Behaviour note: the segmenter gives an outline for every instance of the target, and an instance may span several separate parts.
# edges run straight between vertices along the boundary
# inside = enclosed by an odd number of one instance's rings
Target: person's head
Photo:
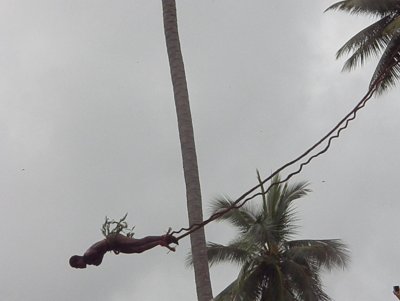
[[[84,260],[83,256],[81,256],[75,255],[71,257],[69,261],[70,266],[72,267],[81,269],[86,268],[86,264]]]

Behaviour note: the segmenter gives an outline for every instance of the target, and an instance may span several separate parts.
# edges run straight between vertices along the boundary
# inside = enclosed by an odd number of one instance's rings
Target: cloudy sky
[[[0,5],[0,216],[1,226],[0,273],[0,299],[9,301],[74,300],[196,300],[193,273],[183,264],[189,248],[188,240],[183,240],[174,254],[163,248],[156,248],[140,255],[106,255],[102,265],[84,270],[70,269],[68,262],[70,255],[83,253],[89,245],[102,238],[100,228],[105,216],[119,218],[126,212],[137,237],[163,234],[169,226],[175,229],[187,225],[185,194],[175,113],[162,25],[161,1],[119,0],[1,0]],[[347,39],[373,20],[365,16],[350,16],[339,12],[322,13],[333,1],[323,0],[283,1],[177,0],[179,24],[192,108],[205,212],[208,217],[210,201],[220,195],[238,196],[256,184],[256,168],[265,176],[306,149],[324,134],[355,105],[365,92],[376,61],[353,73],[340,73],[343,60],[335,61],[335,52]],[[342,238],[351,248],[352,262],[348,269],[324,275],[325,290],[336,300],[393,300],[392,286],[400,283],[399,194],[398,178],[400,145],[398,134],[400,128],[398,88],[370,102],[351,126],[323,157],[318,158],[293,180],[309,180],[313,193],[296,203],[302,227],[298,238]],[[237,275],[235,267],[224,266],[211,269],[214,294],[218,293]],[[206,227],[207,239],[225,243],[231,236],[231,230],[218,223]]]

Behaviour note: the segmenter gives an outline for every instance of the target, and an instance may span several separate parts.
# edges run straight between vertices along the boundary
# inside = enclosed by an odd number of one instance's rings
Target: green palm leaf
[[[229,222],[234,226],[240,230],[238,231],[246,232],[252,224],[256,221],[257,217],[257,211],[249,205],[245,205],[238,210],[231,210],[226,213],[217,220],[221,221],[225,220]],[[230,208],[234,205],[234,201],[229,198],[225,197],[220,197],[213,202],[211,206],[212,214],[217,213],[225,210],[226,209]]]
[[[246,263],[242,268],[237,278],[220,293],[214,298],[217,301],[245,301],[258,300],[261,294],[262,294],[262,290],[266,268],[264,265],[254,265],[250,263]]]
[[[241,300],[236,297],[235,299],[235,297],[237,289],[237,280],[235,280],[230,284],[213,299],[213,300],[218,301],[234,301]]]
[[[282,185],[276,184],[280,182],[280,178],[278,174],[272,179],[271,183],[271,187],[268,193],[266,198],[267,202],[267,212],[263,213],[266,214],[270,216],[274,214],[276,212],[281,195]]]
[[[272,270],[272,267],[266,263],[262,262],[261,264],[250,265],[247,270],[242,272],[239,277],[237,282],[238,284],[238,290],[237,295],[244,300],[259,300],[266,282],[266,275],[269,273],[267,272]]]
[[[326,10],[343,10],[354,14],[365,13],[374,15],[382,18],[364,29],[354,36],[340,48],[337,54],[337,58],[349,53],[354,52],[346,61],[342,70],[350,70],[362,64],[373,55],[377,56],[382,55],[370,82],[370,90],[380,94],[396,84],[400,77],[399,55],[400,49],[400,0],[346,0],[335,3]]]
[[[295,218],[293,209],[292,202],[306,195],[309,191],[311,190],[307,189],[308,183],[304,182],[301,182],[291,185],[284,184],[283,187],[279,185],[279,189],[275,190],[269,200],[272,205],[267,209],[271,210],[268,213],[269,218],[266,219],[266,223],[269,223],[269,228],[275,239],[275,241],[280,241],[286,239],[295,234],[296,224],[297,219]]]
[[[385,91],[390,87],[394,86],[397,81],[400,77],[400,68],[399,64],[400,58],[400,30],[397,31],[387,46],[379,62],[373,75],[371,80],[370,87],[377,85],[377,92],[381,93]]]
[[[210,265],[223,262],[230,262],[239,264],[243,264],[245,262],[251,257],[251,253],[252,245],[245,244],[241,241],[227,245],[227,246],[215,243],[207,243],[207,253]]]
[[[292,260],[288,260],[284,261],[282,265],[282,269],[287,276],[289,285],[288,285],[292,295],[297,297],[295,299],[304,300],[330,300],[329,296],[322,290],[322,285],[321,280],[318,273],[318,270],[304,262],[300,258],[296,261]]]
[[[338,58],[352,51],[355,51],[351,56],[345,63],[343,70],[350,70],[356,67],[363,64],[365,60],[373,55],[379,55],[384,48],[386,47],[390,40],[390,36],[389,33],[385,32],[386,27],[393,21],[394,17],[393,15],[385,16],[385,17],[364,29],[354,36],[339,49],[336,55],[337,59]]]
[[[399,0],[346,0],[344,1],[340,1],[328,7],[325,11],[332,10],[341,10],[346,11],[353,14],[367,14],[371,15],[384,16],[396,12],[399,8]]]
[[[291,296],[288,291],[286,285],[287,282],[286,275],[284,275],[279,264],[277,264],[270,268],[269,273],[265,273],[265,279],[263,287],[262,294],[260,300],[271,300],[284,301],[289,300]]]
[[[348,264],[349,258],[349,252],[345,244],[344,244],[339,240],[297,240],[293,241],[286,242],[287,251],[286,256],[293,259],[300,258],[304,259],[314,264],[318,267],[322,266],[330,270],[337,267],[344,268]]]

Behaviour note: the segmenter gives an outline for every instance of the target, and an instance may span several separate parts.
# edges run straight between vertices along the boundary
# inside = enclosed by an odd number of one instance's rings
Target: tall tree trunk
[[[189,224],[199,223],[203,221],[201,194],[199,177],[192,122],[187,85],[178,32],[176,9],[175,0],[162,0],[164,27],[168,55],[173,87],[181,148],[186,189],[187,204]],[[212,298],[212,294],[206,248],[204,228],[201,228],[190,235],[197,294],[199,301],[210,301]]]

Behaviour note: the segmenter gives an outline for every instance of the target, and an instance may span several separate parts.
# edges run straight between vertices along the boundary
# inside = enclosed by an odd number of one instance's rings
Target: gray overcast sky
[[[117,219],[127,211],[137,237],[162,234],[170,226],[175,229],[187,225],[185,195],[176,120],[162,25],[161,1],[119,0],[37,0],[1,0],[0,5],[0,199],[1,203],[0,300],[38,300],[195,300],[193,273],[183,263],[189,248],[188,240],[183,240],[176,253],[167,253],[165,248],[157,248],[140,255],[120,256],[106,255],[102,266],[75,271],[68,266],[68,257],[84,252],[90,244],[101,238],[100,227],[106,214]],[[343,61],[335,61],[335,52],[347,39],[373,20],[369,17],[322,11],[334,1],[279,1],[177,0],[180,32],[191,100],[206,217],[209,201],[221,194],[235,197],[256,184],[256,168],[265,176],[309,147],[343,117],[364,94],[376,61],[353,73],[340,73]],[[400,127],[398,92],[397,88],[370,103],[326,155],[316,160],[294,179],[310,181],[313,192],[296,204],[302,222],[298,238],[343,238],[352,251],[352,262],[348,270],[335,272],[324,277],[327,291],[335,300],[393,300],[392,286],[400,283],[398,219],[400,187],[398,179],[400,144],[397,133]],[[211,269],[214,293],[218,293],[237,275],[235,267],[224,266]],[[219,223],[206,228],[208,240],[226,242],[231,236],[231,230]]]

